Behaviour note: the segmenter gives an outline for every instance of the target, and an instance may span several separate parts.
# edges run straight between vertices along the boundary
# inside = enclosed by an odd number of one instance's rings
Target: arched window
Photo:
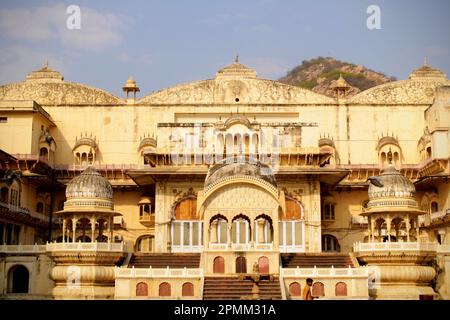
[[[330,235],[322,235],[322,251],[325,252],[340,252],[340,246],[338,241],[334,236]]]
[[[87,163],[87,155],[86,153],[82,153],[81,158],[81,163],[82,165],[86,165]]]
[[[0,190],[0,202],[6,203],[10,202],[8,201],[9,195],[9,189],[6,187],[2,187]]]
[[[89,165],[93,164],[94,160],[94,156],[92,152],[89,152],[88,155],[87,160],[88,164],[91,164]]]
[[[174,204],[173,210],[173,219],[171,226],[172,252],[196,252],[200,251],[203,242],[202,237],[203,222],[197,219],[196,212],[197,200],[195,196],[188,196]]]
[[[280,249],[284,252],[298,252],[303,251],[304,247],[304,230],[303,211],[303,207],[301,203],[297,200],[291,197],[286,196],[285,201],[285,208],[286,208],[284,216],[281,217],[279,223],[279,241]]]
[[[250,237],[250,225],[248,217],[241,216],[238,216],[233,220],[232,224],[232,228],[231,232],[232,242],[236,244],[245,244],[249,243]]]
[[[41,158],[45,158],[43,159],[48,160],[48,149],[44,147],[43,147],[41,148],[40,149],[39,155]]]
[[[301,296],[301,287],[299,283],[298,282],[294,282],[289,285],[289,291],[290,295],[295,297],[300,296]]]
[[[182,285],[182,296],[194,296],[194,285],[192,283],[188,282],[187,282]]]
[[[29,291],[29,272],[27,268],[25,266],[21,265],[16,265],[9,270],[8,275],[8,293],[28,293]]]
[[[174,216],[176,220],[195,220],[196,214],[197,203],[197,199],[194,197],[189,197],[182,200],[176,204],[174,211]]]
[[[247,134],[245,134],[244,137],[244,153],[248,155],[249,153],[250,155],[250,136]]]
[[[231,134],[227,134],[225,137],[225,153],[227,158],[233,155],[233,136]]]
[[[342,282],[338,282],[335,287],[335,295],[338,296],[347,296],[347,287],[346,283]]]
[[[324,296],[324,284],[320,282],[316,282],[313,284],[312,291],[312,296],[316,296],[321,297],[319,296]]]
[[[36,212],[39,213],[43,213],[44,211],[44,203],[42,202],[38,202],[36,206]]]
[[[432,157],[432,149],[431,147],[427,147],[426,150],[426,155],[427,159]]]
[[[98,241],[96,242],[108,242],[108,237],[105,235],[101,235],[97,236],[96,240]]]
[[[224,137],[222,133],[220,133],[217,135],[216,148],[216,155],[222,159],[223,155],[223,154],[227,153],[225,151],[225,148]]]
[[[136,296],[148,296],[148,285],[144,282],[139,282],[136,286]]]
[[[91,242],[91,238],[89,236],[83,235],[85,236],[79,236],[76,240],[76,242]]]
[[[431,213],[437,212],[439,211],[439,207],[437,202],[436,201],[432,201],[430,205]]]
[[[224,264],[224,258],[220,256],[218,256],[214,258],[213,263],[213,273],[224,273],[225,271]]]
[[[259,143],[258,134],[254,133],[252,136],[252,153],[257,154],[258,154],[258,149],[259,151],[258,147]]]
[[[209,238],[210,243],[215,243],[226,244],[228,240],[228,223],[225,217],[221,215],[217,215],[210,219],[210,240]]]
[[[171,287],[169,283],[165,282],[164,282],[159,285],[159,296],[171,296]]]
[[[154,236],[150,235],[146,235],[141,237],[136,240],[136,251],[139,252],[153,252],[154,250]]]
[[[261,215],[257,217],[256,216],[254,223],[254,239],[256,243],[272,243],[273,239],[273,232],[272,221],[270,217],[265,215]]]

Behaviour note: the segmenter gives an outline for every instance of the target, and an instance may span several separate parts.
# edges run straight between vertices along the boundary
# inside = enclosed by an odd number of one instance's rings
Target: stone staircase
[[[148,253],[142,254],[133,254],[128,265],[129,268],[133,267],[138,268],[149,268],[150,266],[153,268],[199,268],[200,262],[200,253],[184,253],[180,254],[176,253]]]
[[[318,268],[329,268],[333,266],[337,268],[351,267],[355,267],[352,259],[349,254],[319,253],[321,254],[281,254],[282,266],[284,268],[296,268],[297,266],[300,268],[312,268],[315,266]]]
[[[232,300],[249,299],[252,295],[252,290],[253,284],[252,280],[241,280],[236,276],[231,276],[229,277],[205,277],[204,282],[203,296],[204,300]],[[263,280],[259,283],[260,287],[260,300],[280,300],[282,297],[279,279],[277,276],[273,276],[273,281],[267,280]]]

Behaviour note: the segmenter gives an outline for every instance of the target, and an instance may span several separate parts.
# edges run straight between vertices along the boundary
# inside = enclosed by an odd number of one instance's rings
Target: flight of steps
[[[315,266],[318,268],[329,268],[332,266],[336,268],[342,268],[355,267],[350,255],[346,254],[328,254],[323,253],[319,254],[281,254],[282,266],[284,268],[296,268],[297,266],[300,268],[312,268]]]
[[[180,254],[174,253],[148,253],[146,254],[133,254],[128,265],[129,268],[133,267],[138,268],[149,268],[150,266],[153,268],[194,268],[199,268],[200,262],[200,253],[184,253]]]
[[[238,276],[232,277],[205,277],[204,282],[203,298],[206,300],[236,300],[245,299],[252,296],[252,290],[253,284],[252,280],[239,280]],[[265,300],[275,300],[282,299],[279,278],[274,276],[273,281],[267,280],[263,280],[259,283],[260,289],[260,299]]]

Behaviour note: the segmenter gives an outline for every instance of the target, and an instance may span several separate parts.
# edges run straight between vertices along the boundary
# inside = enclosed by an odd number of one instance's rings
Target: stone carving
[[[434,95],[436,88],[443,85],[448,85],[450,81],[446,80],[420,80],[418,79],[414,80],[408,79],[410,80],[404,80],[383,84],[361,92],[349,100],[349,103],[362,104],[433,104]]]
[[[214,212],[225,212],[230,209],[236,212],[248,214],[250,212],[255,214],[267,213],[271,214],[273,210],[278,207],[277,201],[264,190],[255,186],[247,184],[240,185],[233,185],[225,186],[210,197],[205,204],[208,211],[211,210]]]
[[[0,100],[33,100],[42,105],[69,105],[73,104],[78,105],[111,105],[124,104],[120,99],[102,90],[77,83],[63,82],[40,82],[27,80],[28,81],[0,86]]]
[[[222,103],[256,103],[260,104],[287,103],[297,104],[302,103],[313,104],[318,103],[333,104],[337,102],[334,99],[315,93],[309,90],[280,83],[275,81],[260,79],[243,78],[241,79],[219,79],[199,81],[173,87],[148,95],[138,101],[139,104],[199,104]]]

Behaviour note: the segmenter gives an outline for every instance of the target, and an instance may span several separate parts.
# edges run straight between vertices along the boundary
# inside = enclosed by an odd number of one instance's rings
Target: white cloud
[[[69,48],[77,48],[96,51],[120,44],[122,40],[122,36],[121,32],[128,22],[124,16],[108,13],[103,13],[87,7],[81,7],[81,29],[69,30],[66,25],[66,21],[70,15],[66,12],[67,6],[60,4],[49,6],[37,7],[32,9],[26,8],[0,9],[0,34],[14,39],[15,40],[21,39],[35,42],[47,40],[55,40]]]

